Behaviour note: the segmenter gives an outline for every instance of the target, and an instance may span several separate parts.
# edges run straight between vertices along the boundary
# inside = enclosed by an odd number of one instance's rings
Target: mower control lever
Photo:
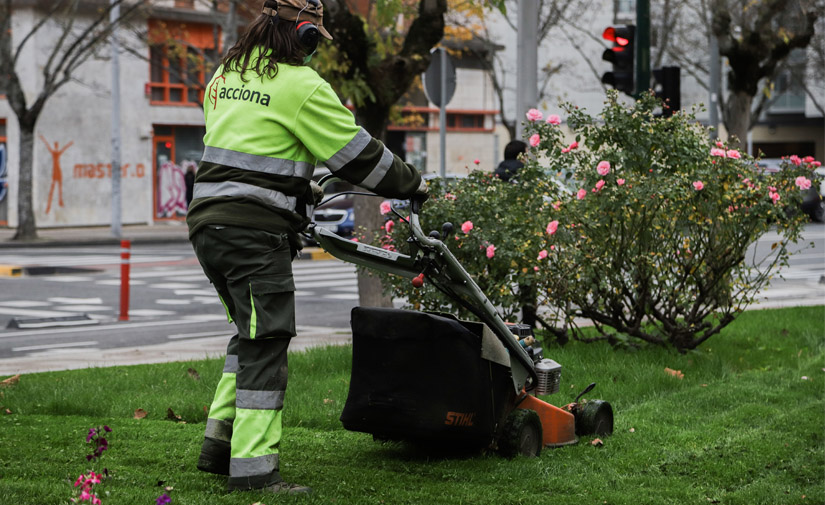
[[[573,403],[578,403],[579,399],[585,394],[591,391],[596,385],[596,383],[592,383],[584,389],[576,398]]]
[[[455,228],[451,222],[446,222],[442,224],[442,234],[445,238],[450,236]]]

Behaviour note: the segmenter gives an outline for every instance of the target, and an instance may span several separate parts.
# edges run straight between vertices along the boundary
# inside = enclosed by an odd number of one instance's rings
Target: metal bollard
[[[130,260],[130,249],[131,245],[129,240],[121,240],[121,279],[120,302],[120,311],[119,320],[124,321],[128,321],[129,294]]]

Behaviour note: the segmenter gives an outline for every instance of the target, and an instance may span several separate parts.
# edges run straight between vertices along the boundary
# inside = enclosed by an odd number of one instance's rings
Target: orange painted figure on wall
[[[63,207],[62,188],[62,172],[60,164],[60,157],[74,142],[70,142],[61,149],[56,141],[52,149],[48,141],[40,134],[40,139],[44,142],[52,157],[52,176],[47,205],[46,210],[47,215],[50,211],[55,185],[58,185],[58,200],[59,206]]]

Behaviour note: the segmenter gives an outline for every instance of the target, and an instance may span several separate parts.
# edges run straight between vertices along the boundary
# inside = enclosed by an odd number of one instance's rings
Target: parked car
[[[820,182],[818,187],[813,185],[807,191],[801,206],[803,211],[810,216],[812,220],[821,223],[825,222],[825,167],[821,166],[814,170]]]
[[[317,227],[324,228],[346,238],[352,237],[354,230],[354,195],[345,193],[353,191],[363,191],[346,181],[336,181],[326,188],[324,199],[327,203],[315,209],[313,215],[313,221]],[[320,168],[315,171],[313,178],[316,182],[326,175],[330,173],[327,168]],[[314,241],[307,235],[302,234],[304,245],[315,245]]]
[[[807,190],[805,195],[801,204],[801,210],[810,217],[813,221],[821,223],[825,222],[825,167],[821,166],[814,171],[816,178],[820,181],[818,185],[813,185]],[[769,174],[778,172],[781,168],[782,159],[768,158],[757,161],[757,165],[765,173]]]

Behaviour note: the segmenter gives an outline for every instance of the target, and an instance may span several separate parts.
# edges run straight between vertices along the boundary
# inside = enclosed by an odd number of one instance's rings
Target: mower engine
[[[538,380],[535,393],[541,395],[546,395],[557,393],[560,388],[561,366],[560,364],[551,359],[543,358],[543,349],[536,344],[538,344],[533,335],[532,328],[526,324],[507,324],[510,330],[524,349],[534,362]]]

